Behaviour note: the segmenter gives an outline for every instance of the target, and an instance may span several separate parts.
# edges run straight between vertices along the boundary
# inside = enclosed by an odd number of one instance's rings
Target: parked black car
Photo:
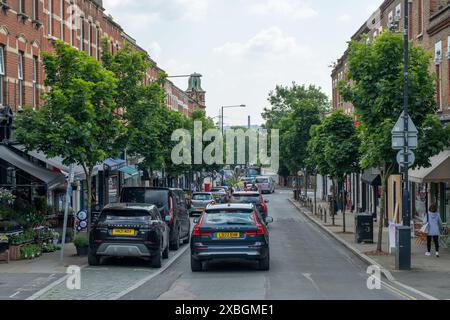
[[[230,204],[226,205],[208,205],[200,220],[196,219],[196,225],[193,230],[191,242],[191,268],[193,272],[203,271],[203,262],[219,259],[241,259],[257,261],[259,264],[259,269],[266,271],[270,269],[269,233],[265,222],[262,217],[253,204]],[[267,223],[274,222],[270,216],[266,218]]]
[[[151,204],[157,206],[160,212],[162,217],[167,223],[170,228],[170,249],[175,251],[179,249],[181,242],[189,243],[190,239],[190,221],[187,202],[182,189],[162,188],[128,187],[122,188],[120,202],[125,203],[140,203]]]
[[[102,257],[128,257],[149,258],[152,267],[161,268],[162,260],[169,258],[169,228],[163,219],[157,207],[153,205],[121,203],[123,204],[117,204],[107,205],[101,212],[94,224],[90,234],[90,239],[88,259],[89,264],[93,266],[100,265]]]

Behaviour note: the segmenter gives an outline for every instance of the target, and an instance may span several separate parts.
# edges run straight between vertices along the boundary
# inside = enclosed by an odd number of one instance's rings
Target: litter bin
[[[371,214],[363,213],[361,213],[355,216],[355,241],[358,243],[374,243],[373,236],[374,225],[373,222],[373,218]]]

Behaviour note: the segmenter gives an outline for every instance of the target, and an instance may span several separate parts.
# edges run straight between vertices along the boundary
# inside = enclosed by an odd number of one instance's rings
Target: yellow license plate
[[[133,229],[113,229],[112,233],[113,235],[122,236],[134,236],[135,234],[135,230]]]
[[[217,233],[216,237],[219,239],[234,239],[239,238],[241,237],[240,233]]]

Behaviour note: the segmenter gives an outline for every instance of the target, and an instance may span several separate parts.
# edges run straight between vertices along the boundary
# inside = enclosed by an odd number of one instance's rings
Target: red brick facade
[[[0,67],[0,79],[2,83],[0,90],[1,97],[0,104],[10,106],[16,113],[22,106],[31,106],[38,107],[42,103],[41,96],[44,90],[43,81],[45,77],[42,66],[41,51],[52,51],[53,40],[60,39],[85,52],[96,59],[101,57],[100,39],[106,37],[110,39],[113,54],[127,41],[133,44],[138,50],[142,50],[111,17],[106,15],[102,6],[101,0],[0,0],[0,45],[3,52],[4,72],[2,76]],[[188,94],[168,81],[166,85],[168,96],[167,103],[169,107],[189,115],[195,107],[205,109],[204,102],[197,102],[190,98]],[[155,79],[160,71],[155,62],[153,67],[149,70],[145,81],[151,81]],[[20,68],[20,56],[23,56],[23,67]],[[177,96],[177,101],[173,102],[172,95]],[[20,81],[19,73],[24,73]]]
[[[422,46],[429,51],[433,56],[433,62],[430,66],[430,71],[435,72],[437,76],[436,91],[436,98],[439,108],[438,114],[443,121],[450,121],[450,44],[449,40],[450,34],[450,4],[448,0],[412,0],[410,3],[409,14],[410,18],[409,27],[409,36],[412,41]],[[363,34],[367,34],[370,40],[377,36],[382,30],[386,30],[391,26],[400,32],[403,30],[403,0],[386,0],[380,7],[377,13],[372,16],[355,34],[351,39],[356,39]],[[332,105],[334,109],[342,109],[349,114],[354,114],[354,110],[353,105],[343,102],[338,92],[337,83],[345,77],[347,56],[347,51],[337,63],[332,73],[333,92]]]

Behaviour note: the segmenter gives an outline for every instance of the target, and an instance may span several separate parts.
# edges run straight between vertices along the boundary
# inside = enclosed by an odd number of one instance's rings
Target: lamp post
[[[242,105],[244,104],[240,105],[226,106],[221,107],[221,123],[222,137],[224,134],[224,109],[237,108],[246,108],[246,105]]]
[[[410,152],[409,140],[409,61],[409,0],[404,0],[404,94],[404,118],[403,116],[404,124],[404,164],[402,168],[403,173],[402,196],[402,205],[403,227],[397,229],[398,243],[396,265],[397,270],[411,270],[411,230],[410,203],[409,180],[409,150]]]

